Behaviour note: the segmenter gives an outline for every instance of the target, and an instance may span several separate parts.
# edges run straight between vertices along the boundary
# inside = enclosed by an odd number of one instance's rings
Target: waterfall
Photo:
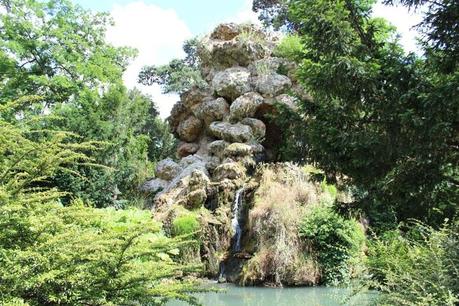
[[[239,188],[236,193],[232,211],[233,215],[233,217],[231,221],[232,227],[234,233],[233,238],[233,252],[239,252],[241,249],[241,243],[242,229],[240,223],[240,211],[242,207],[243,196],[244,188]]]

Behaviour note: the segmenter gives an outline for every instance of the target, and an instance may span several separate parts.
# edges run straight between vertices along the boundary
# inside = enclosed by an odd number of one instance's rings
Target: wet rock
[[[155,173],[156,177],[164,180],[169,181],[173,179],[182,169],[181,168],[176,162],[169,158],[168,158],[159,162],[156,167]]]
[[[188,142],[192,142],[196,140],[199,136],[201,132],[202,128],[202,124],[201,120],[200,120],[194,116],[189,116],[188,118],[183,121],[181,121],[177,129],[177,132],[181,140]]]
[[[177,150],[177,154],[180,158],[188,156],[194,154],[198,151],[200,147],[199,144],[195,143],[191,143],[183,142],[179,144]]]
[[[266,134],[266,126],[264,122],[258,119],[252,118],[245,118],[240,122],[243,124],[251,127],[252,128],[252,132],[255,138],[260,139],[262,139]]]
[[[251,128],[249,126],[245,125],[239,123],[233,124],[226,122],[212,122],[209,127],[209,131],[217,138],[225,140],[229,142],[246,142],[253,137]]]
[[[230,111],[230,120],[239,120],[245,117],[249,117],[254,116],[256,112],[258,107],[263,103],[263,97],[259,94],[255,92],[249,92],[239,97],[231,104]]]
[[[286,76],[275,73],[269,74],[264,76],[258,77],[255,82],[255,86],[258,92],[260,92],[263,96],[270,97],[274,97],[285,92],[286,90],[292,86],[291,80]]]
[[[224,98],[219,98],[205,101],[193,110],[196,117],[202,120],[207,124],[209,124],[214,121],[219,121],[224,119],[229,113],[229,105]]]
[[[240,67],[236,67],[232,68],[229,68],[216,74],[212,81],[212,88],[218,95],[228,99],[232,101],[243,94],[251,91],[250,80],[250,73],[248,69]]]

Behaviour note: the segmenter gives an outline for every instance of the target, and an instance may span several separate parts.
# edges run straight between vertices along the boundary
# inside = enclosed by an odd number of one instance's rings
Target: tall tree
[[[303,101],[302,107],[308,118],[307,142],[310,148],[311,158],[331,173],[343,173],[360,189],[360,203],[376,224],[380,221],[401,221],[410,218],[418,218],[434,224],[442,223],[444,217],[454,217],[459,202],[458,155],[459,74],[457,58],[458,39],[457,1],[398,1],[405,5],[414,6],[426,3],[432,8],[425,16],[422,26],[425,36],[423,46],[425,55],[406,54],[398,42],[395,29],[382,19],[371,17],[371,9],[375,1],[339,0],[290,0],[281,2],[288,10],[287,18],[277,17],[292,30],[299,34],[306,49],[300,61],[299,78],[312,96],[314,101]]]
[[[0,15],[0,105],[27,95],[40,96],[40,103],[25,104],[9,117],[10,122],[27,120],[29,116],[40,114],[46,117],[36,128],[64,130],[78,134],[86,141],[98,141],[106,144],[104,149],[91,153],[94,161],[107,167],[91,167],[72,165],[71,172],[55,174],[55,184],[69,193],[68,201],[74,197],[82,197],[99,206],[122,205],[128,196],[134,196],[138,185],[152,168],[152,157],[161,158],[170,153],[173,143],[165,125],[158,117],[156,107],[152,100],[138,91],[128,91],[122,83],[122,74],[130,60],[136,53],[134,49],[114,47],[105,41],[106,28],[113,23],[107,13],[92,13],[74,5],[68,0],[39,1],[12,0],[0,2],[6,8]]]

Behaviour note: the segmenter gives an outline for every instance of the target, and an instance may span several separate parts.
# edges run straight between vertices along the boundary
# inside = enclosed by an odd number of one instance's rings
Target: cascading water
[[[243,196],[244,188],[239,188],[236,193],[232,211],[233,215],[233,217],[231,221],[232,227],[234,233],[233,238],[233,249],[232,247],[233,252],[239,252],[241,249],[241,243],[242,229],[240,223],[240,211],[242,207]]]

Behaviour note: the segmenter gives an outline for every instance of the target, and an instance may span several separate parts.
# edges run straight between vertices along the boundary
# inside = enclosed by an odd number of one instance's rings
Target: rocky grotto
[[[303,260],[301,254],[303,246],[299,241],[296,227],[305,205],[327,197],[318,184],[311,181],[308,173],[293,164],[274,163],[279,142],[279,131],[272,119],[276,114],[276,105],[282,104],[292,109],[296,108],[295,98],[290,93],[307,97],[294,77],[294,63],[271,55],[278,40],[252,25],[239,25],[231,23],[220,25],[209,35],[202,40],[198,53],[202,63],[202,75],[208,85],[200,88],[196,87],[182,94],[180,101],[175,104],[168,120],[174,135],[180,140],[177,151],[177,161],[166,159],[157,164],[154,178],[143,185],[141,189],[153,195],[153,205],[154,217],[162,222],[166,232],[172,235],[174,220],[191,214],[199,221],[201,243],[198,247],[189,249],[188,259],[203,264],[205,268],[205,276],[225,281],[250,284],[297,285],[309,285],[318,283],[318,272],[313,263]],[[290,199],[289,209],[295,215],[285,219],[282,206],[265,204],[276,200],[280,204]],[[274,184],[278,194],[267,195]]]

